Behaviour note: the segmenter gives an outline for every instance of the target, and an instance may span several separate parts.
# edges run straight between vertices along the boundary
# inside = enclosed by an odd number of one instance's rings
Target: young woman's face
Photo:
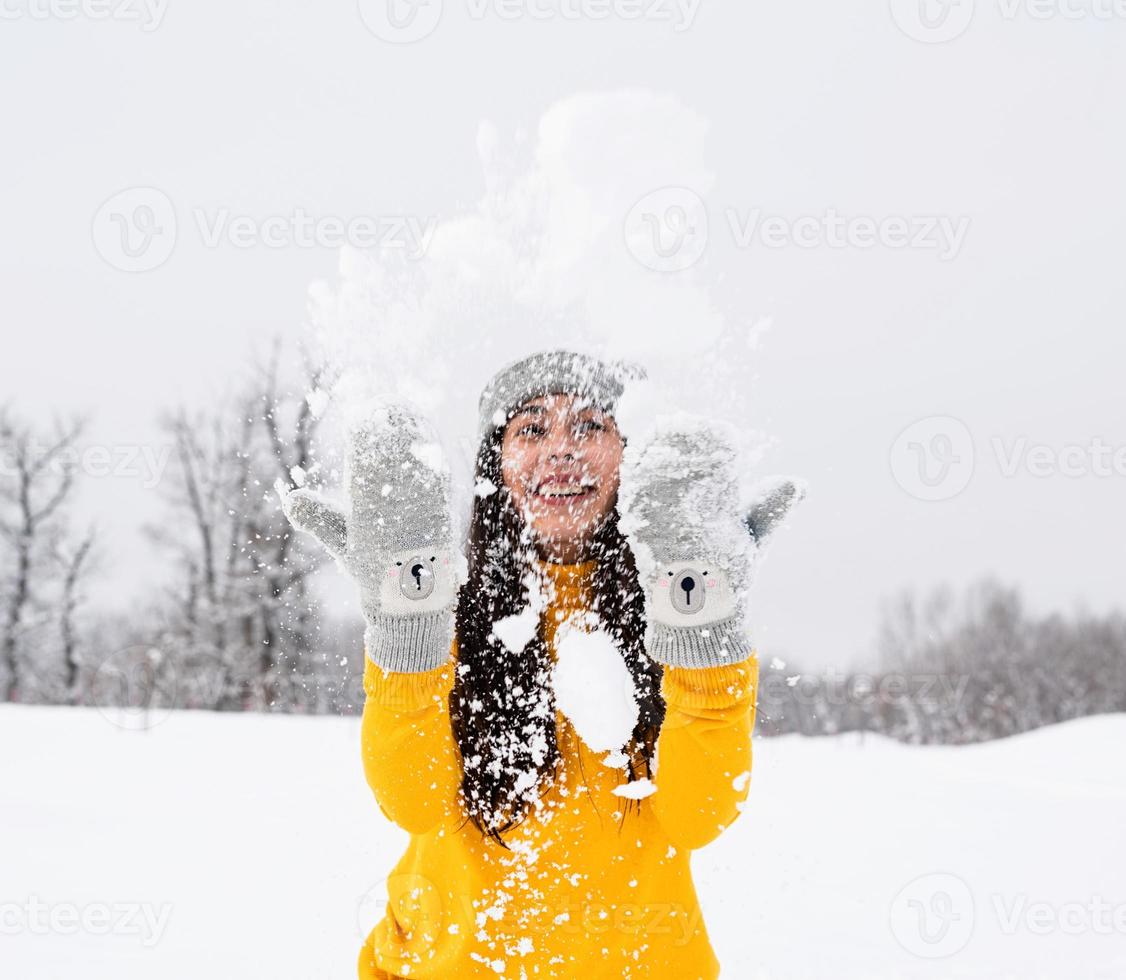
[[[612,416],[573,395],[558,394],[534,398],[524,403],[507,423],[502,442],[501,467],[503,481],[543,555],[565,562],[580,561],[588,542],[613,507],[618,487],[623,441]]]

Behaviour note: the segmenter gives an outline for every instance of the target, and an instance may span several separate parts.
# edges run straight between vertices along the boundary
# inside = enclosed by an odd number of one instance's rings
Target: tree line
[[[808,674],[776,659],[761,665],[758,726],[763,734],[829,735],[847,731],[874,732],[914,744],[963,744],[1008,736],[1050,724],[1101,713],[1126,712],[1126,617],[1117,611],[1103,616],[1088,613],[1035,615],[1026,608],[1017,590],[988,579],[970,586],[960,595],[941,587],[922,599],[905,592],[883,609],[875,670]]]
[[[349,714],[362,710],[362,655],[359,618],[333,618],[318,606],[312,579],[325,560],[320,550],[293,532],[279,511],[274,484],[318,486],[321,474],[315,394],[331,384],[323,368],[306,359],[297,384],[282,385],[277,349],[255,366],[234,395],[204,409],[172,411],[161,422],[171,451],[168,470],[159,483],[162,516],[146,532],[169,574],[126,614],[101,612],[88,601],[89,584],[113,557],[107,542],[75,519],[75,495],[81,477],[77,451],[87,427],[79,418],[36,429],[6,407],[0,413],[0,700],[34,704],[116,705],[144,711],[179,708]],[[1126,618],[1121,614],[1034,615],[1025,608],[1016,590],[986,580],[957,595],[945,587],[922,599],[906,594],[885,606],[872,671],[810,673],[762,653],[757,731],[765,735],[871,731],[909,742],[954,744],[996,738],[1088,714],[1126,711]]]
[[[282,390],[277,347],[234,394],[205,409],[179,408],[163,417],[160,428],[171,449],[168,468],[159,481],[161,517],[144,530],[168,574],[127,613],[105,613],[87,601],[92,578],[114,556],[95,528],[78,526],[74,513],[85,419],[66,420],[40,431],[7,408],[0,409],[0,632],[0,700],[50,704],[120,704],[140,709],[174,707],[328,713],[353,711],[362,702],[361,665],[354,625],[320,614],[310,582],[324,556],[294,533],[278,509],[274,483],[316,485],[318,416],[305,392],[319,390],[324,370],[307,361],[299,384]]]

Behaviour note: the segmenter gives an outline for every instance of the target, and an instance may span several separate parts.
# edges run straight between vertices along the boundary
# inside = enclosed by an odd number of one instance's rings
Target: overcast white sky
[[[906,586],[962,585],[988,573],[1020,585],[1037,608],[1112,607],[1120,598],[1126,540],[1126,452],[1099,462],[1086,455],[1098,439],[1112,450],[1126,446],[1122,388],[1126,195],[1126,20],[1061,0],[1060,15],[1036,20],[1022,4],[978,2],[964,34],[940,44],[918,21],[914,2],[719,3],[660,8],[669,19],[628,20],[612,1],[607,18],[501,17],[493,6],[445,0],[434,31],[411,45],[382,42],[362,22],[380,16],[375,4],[168,2],[157,24],[31,16],[51,7],[10,0],[0,21],[2,263],[0,397],[37,421],[71,410],[93,413],[92,444],[159,447],[158,412],[215,397],[275,334],[296,342],[306,331],[307,287],[335,275],[338,254],[328,247],[207,246],[192,213],[443,216],[469,209],[486,190],[475,144],[480,120],[531,132],[550,105],[577,92],[639,87],[670,95],[710,122],[702,152],[715,181],[706,194],[708,263],[726,293],[772,323],[755,354],[751,425],[777,438],[763,469],[804,475],[811,493],[760,573],[753,616],[763,649],[812,665],[846,665],[870,648],[880,600]],[[101,595],[129,602],[157,570],[137,527],[160,512],[156,493],[135,478],[87,479],[85,507],[98,516],[109,555]],[[173,252],[158,269],[125,273],[98,254],[108,226],[93,220],[107,198],[130,187],[157,187],[172,203],[179,228]],[[792,223],[834,211],[848,218],[901,219],[922,236],[929,216],[968,226],[955,252],[892,245],[829,247],[824,226]],[[820,246],[741,244],[728,221],[758,208]],[[935,488],[919,480],[920,452],[935,484],[948,446],[957,461]],[[473,364],[466,396],[470,404],[487,366]],[[935,416],[958,421],[927,423],[897,445],[904,428]]]

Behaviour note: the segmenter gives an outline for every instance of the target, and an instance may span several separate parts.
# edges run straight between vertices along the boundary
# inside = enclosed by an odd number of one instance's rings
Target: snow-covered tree
[[[277,347],[239,392],[203,411],[177,410],[164,423],[174,448],[167,517],[150,535],[173,557],[175,572],[170,594],[170,622],[160,644],[177,666],[179,695],[184,704],[231,709],[331,710],[347,685],[338,659],[317,636],[320,625],[310,611],[309,580],[323,559],[293,533],[279,511],[275,482],[316,481],[315,443],[320,369],[308,365],[299,390],[282,390]]]
[[[3,607],[0,617],[0,695],[6,700],[55,700],[49,689],[66,685],[51,637],[49,628],[61,612],[66,574],[63,570],[71,532],[70,524],[77,465],[74,447],[84,428],[82,420],[57,423],[47,435],[17,418],[8,408],[0,411],[0,538],[5,544],[0,572]],[[83,565],[74,566],[70,588],[68,620],[73,621]]]

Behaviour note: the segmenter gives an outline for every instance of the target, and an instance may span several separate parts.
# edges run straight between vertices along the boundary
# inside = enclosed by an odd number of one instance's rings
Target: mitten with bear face
[[[313,535],[357,583],[366,624],[365,644],[368,657],[387,672],[415,673],[431,670],[448,662],[453,635],[457,580],[450,511],[450,485],[436,436],[420,418],[403,406],[390,406],[351,433],[348,463],[348,493],[351,513],[347,514],[309,490],[279,488],[284,513],[294,527]]]
[[[779,482],[746,516],[740,512],[735,450],[718,425],[705,420],[682,415],[660,420],[649,438],[637,446],[627,446],[622,464],[620,497],[621,525],[630,542],[646,592],[648,613],[647,652],[655,660],[669,667],[705,668],[737,663],[749,657],[753,649],[746,629],[745,614],[754,560],[766,538],[801,494],[793,480]]]

